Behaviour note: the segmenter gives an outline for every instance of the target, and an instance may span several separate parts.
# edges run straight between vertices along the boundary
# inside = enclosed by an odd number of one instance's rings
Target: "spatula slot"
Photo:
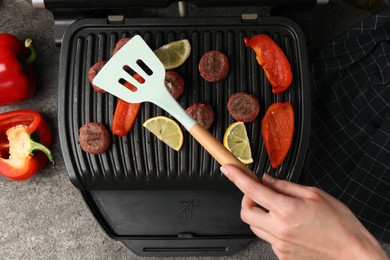
[[[132,84],[126,81],[125,79],[121,78],[118,82],[122,85],[126,87],[128,89],[133,92],[136,92],[138,90],[137,87],[136,87]]]
[[[137,74],[134,70],[127,65],[124,65],[123,68],[123,70],[127,72],[129,75],[134,76],[136,74]]]
[[[150,76],[154,73],[153,72],[140,58],[136,63],[141,67],[139,68],[142,68],[147,75]]]

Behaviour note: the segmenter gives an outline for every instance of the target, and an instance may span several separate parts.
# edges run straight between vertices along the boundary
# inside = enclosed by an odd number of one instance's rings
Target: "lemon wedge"
[[[180,66],[186,61],[190,54],[191,50],[191,46],[188,40],[186,39],[181,39],[183,40],[174,41],[162,46],[154,51],[154,52],[159,59],[163,64],[165,69],[168,70],[174,69]]]
[[[225,132],[223,140],[223,145],[238,158],[241,162],[245,164],[249,164],[253,163],[253,160],[249,140],[245,126],[243,122],[235,122],[228,126]]]
[[[143,125],[146,128],[151,132],[158,138],[163,142],[173,149],[179,151],[183,144],[183,134],[181,128],[175,121],[170,118],[163,116],[157,116],[149,119],[144,122]]]

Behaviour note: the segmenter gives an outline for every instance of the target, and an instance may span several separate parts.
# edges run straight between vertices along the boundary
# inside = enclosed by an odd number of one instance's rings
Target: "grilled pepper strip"
[[[124,136],[131,131],[132,128],[136,120],[136,118],[140,109],[141,104],[139,103],[129,103],[119,98],[114,115],[112,130],[113,134],[120,136]]]
[[[16,110],[0,114],[0,173],[4,176],[12,180],[25,180],[31,177],[45,166],[48,160],[54,163],[53,157],[50,150],[46,147],[50,145],[52,137],[50,129],[48,125],[37,111],[31,110]],[[39,142],[32,140],[34,136],[39,136]]]
[[[286,56],[280,47],[268,36],[264,34],[257,34],[250,38],[245,36],[244,40],[245,44],[250,47],[255,51],[256,55],[256,59],[263,69],[272,87],[272,93],[278,94],[284,91],[291,85],[292,79],[292,74],[291,67],[288,60]]]
[[[288,102],[278,102],[273,104],[268,108],[262,121],[262,134],[266,150],[270,160],[272,168],[276,168],[280,166],[284,160],[291,146],[294,129],[294,113],[292,105]]]
[[[118,100],[114,114],[112,129],[113,134],[120,136],[124,136],[131,131],[141,106],[141,103],[129,103],[119,98]],[[141,83],[145,82],[143,78],[137,74],[132,76]],[[134,90],[135,86],[132,85],[126,81],[125,85],[129,90]]]
[[[10,34],[0,34],[0,106],[6,105],[26,100],[32,97],[36,89],[36,81],[35,72],[32,64],[36,58],[36,52],[31,40],[30,38],[25,41],[25,46],[14,36]]]

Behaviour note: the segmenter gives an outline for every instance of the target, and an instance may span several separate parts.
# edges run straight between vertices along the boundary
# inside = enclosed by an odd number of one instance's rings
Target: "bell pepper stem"
[[[24,45],[25,43],[25,49],[26,47],[29,51],[29,54],[27,58],[26,57],[25,62],[26,64],[30,64],[32,63],[36,60],[37,56],[37,52],[34,44],[32,40],[32,39],[28,38],[30,39],[26,39]]]
[[[35,151],[40,151],[45,153],[50,161],[53,165],[54,167],[55,162],[53,156],[51,152],[47,147],[40,143],[33,141],[30,137],[30,147],[29,152],[30,154],[34,152]]]

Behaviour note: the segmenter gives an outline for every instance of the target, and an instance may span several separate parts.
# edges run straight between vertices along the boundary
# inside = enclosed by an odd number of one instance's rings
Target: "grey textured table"
[[[93,217],[78,191],[69,181],[62,157],[57,132],[57,101],[58,67],[60,49],[54,45],[54,21],[51,13],[44,10],[33,10],[30,0],[5,0],[0,3],[0,32],[12,33],[23,39],[27,37],[33,38],[38,48],[39,56],[36,65],[38,76],[38,90],[33,98],[25,102],[0,108],[0,112],[18,109],[34,109],[40,112],[49,123],[53,132],[53,143],[52,148],[57,161],[54,168],[48,167],[28,181],[24,182],[12,182],[0,177],[0,259],[146,259],[137,256],[119,242],[110,239],[99,226]],[[314,31],[310,52],[313,52],[347,26],[365,16],[367,12],[346,10],[346,6],[338,1],[332,2],[329,5],[315,8],[315,17],[313,21]],[[222,257],[219,259],[276,259],[270,246],[265,242],[257,240],[232,257]],[[184,259],[214,259],[210,257],[188,257]],[[390,254],[390,245],[384,245],[384,246]]]

